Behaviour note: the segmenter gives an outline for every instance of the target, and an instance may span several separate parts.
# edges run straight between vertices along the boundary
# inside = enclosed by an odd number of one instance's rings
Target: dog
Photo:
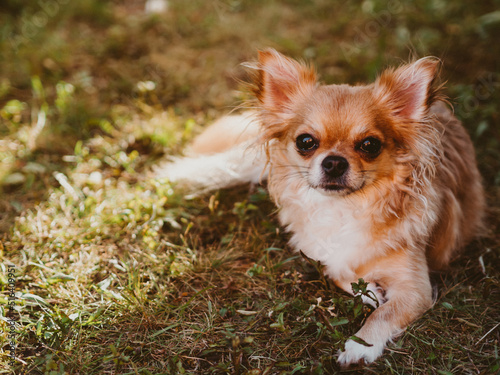
[[[368,291],[377,299],[363,298],[376,308],[356,335],[368,345],[349,339],[337,358],[341,366],[371,363],[381,356],[387,343],[403,332],[405,328],[433,306],[433,293],[428,272],[445,268],[463,247],[480,232],[483,225],[485,199],[472,143],[467,133],[448,107],[437,83],[441,63],[437,58],[428,57],[385,71],[370,85],[325,85],[318,83],[317,73],[311,66],[286,57],[270,48],[258,53],[258,62],[249,66],[255,72],[253,109],[242,114],[223,117],[194,140],[187,155],[168,164],[159,173],[172,181],[206,189],[215,189],[267,179],[268,190],[277,207],[280,224],[291,234],[290,246],[324,265],[325,272],[340,289],[353,294],[351,284],[361,278],[368,282]]]

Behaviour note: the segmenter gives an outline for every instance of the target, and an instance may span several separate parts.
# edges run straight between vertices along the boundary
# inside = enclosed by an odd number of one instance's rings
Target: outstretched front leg
[[[367,346],[350,339],[346,342],[345,349],[340,355],[338,359],[339,364],[344,367],[362,362],[369,363],[374,361],[382,354],[387,342],[401,334],[408,325],[426,312],[432,305],[432,290],[425,255],[401,251],[382,258],[363,267],[358,272],[359,277],[369,282],[369,286],[376,295],[380,305],[370,316],[364,325],[355,335],[371,346]],[[339,283],[344,289],[347,283]]]

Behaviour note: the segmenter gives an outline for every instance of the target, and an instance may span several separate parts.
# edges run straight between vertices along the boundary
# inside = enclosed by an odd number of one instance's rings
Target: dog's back
[[[432,111],[444,129],[441,142],[443,149],[443,153],[440,164],[436,166],[436,184],[440,187],[436,190],[440,195],[441,204],[440,215],[432,234],[428,252],[429,266],[434,269],[440,269],[446,266],[453,257],[454,253],[459,250],[482,231],[485,206],[484,194],[480,176],[474,156],[475,152],[469,136],[466,131],[444,103],[439,102],[432,107]]]

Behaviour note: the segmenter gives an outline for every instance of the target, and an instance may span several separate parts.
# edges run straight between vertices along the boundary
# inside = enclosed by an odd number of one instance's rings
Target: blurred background
[[[478,306],[495,307],[485,296],[500,285],[498,278],[500,206],[500,1],[390,0],[338,1],[316,0],[0,0],[0,240],[0,259],[24,265],[16,288],[30,295],[23,301],[24,327],[18,353],[28,363],[38,357],[32,373],[64,373],[60,366],[76,370],[81,366],[118,371],[119,344],[107,342],[119,333],[80,333],[104,322],[124,330],[141,315],[159,339],[175,331],[162,331],[170,316],[167,310],[194,293],[177,275],[210,264],[195,257],[192,249],[226,249],[235,242],[243,249],[258,237],[270,248],[286,246],[275,225],[259,212],[272,212],[264,191],[247,202],[244,192],[238,205],[220,203],[220,216],[216,216],[218,197],[197,204],[174,195],[168,186],[145,183],[144,173],[165,156],[180,153],[184,144],[215,118],[234,109],[248,96],[242,84],[250,78],[241,63],[256,60],[257,50],[271,47],[294,58],[313,62],[325,84],[371,82],[384,68],[433,54],[443,60],[442,80],[446,82],[445,91],[459,119],[463,121],[475,145],[490,204],[490,237],[486,246],[480,246],[473,264],[463,263],[445,284],[453,285],[471,271],[477,290]],[[169,362],[172,370],[224,362],[212,352],[190,353]],[[476,327],[492,327],[499,312],[495,309],[469,329],[470,342],[486,344],[491,337]],[[244,275],[265,275],[268,269],[254,262],[261,254],[236,259],[232,267]],[[489,343],[479,367],[485,374],[498,368],[498,347],[495,361],[492,354],[498,343]],[[225,286],[231,306],[243,298],[258,301],[250,294],[230,296],[243,288],[227,269],[220,280],[234,279],[236,287]],[[452,311],[463,320],[476,315],[454,312],[451,300],[437,310],[444,318],[434,331],[449,327]],[[223,341],[221,353],[240,353],[238,347],[256,345],[238,340],[230,333]],[[135,284],[133,295],[120,311],[120,292],[114,286]],[[161,341],[151,348],[149,370],[162,355],[170,355]],[[138,254],[141,248],[143,270],[136,270],[137,264],[124,255],[123,263],[116,263],[115,254]],[[445,374],[470,365],[465,353],[458,367],[437,366],[433,371]],[[65,349],[89,351],[87,360],[65,356]],[[217,294],[198,303],[215,312]],[[232,360],[221,373],[239,373],[240,365]],[[419,362],[424,369],[429,359],[439,361],[433,353],[427,354]],[[307,362],[300,346],[294,355],[302,361],[290,370]],[[458,354],[465,343],[454,346],[447,341],[443,345]],[[147,311],[155,295],[166,297]],[[464,333],[459,323],[449,340]],[[218,315],[228,314],[235,309],[223,306]],[[283,313],[274,326],[284,330]],[[195,353],[205,358],[202,362],[190,362]],[[106,355],[104,367],[91,367]],[[241,237],[243,229],[259,231]],[[457,288],[457,302],[466,291]],[[112,320],[132,313],[130,320]],[[424,340],[427,331],[413,333]],[[272,272],[268,280],[282,280]],[[60,362],[51,356],[59,350]],[[407,360],[402,369],[414,366]],[[472,345],[466,353],[479,350]],[[275,258],[280,267],[284,258]]]

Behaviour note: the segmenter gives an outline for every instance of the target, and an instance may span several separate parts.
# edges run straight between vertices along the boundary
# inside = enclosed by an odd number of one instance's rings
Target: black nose
[[[322,162],[322,167],[324,171],[329,177],[336,178],[340,177],[346,172],[349,167],[349,163],[345,158],[338,156],[327,156]]]

